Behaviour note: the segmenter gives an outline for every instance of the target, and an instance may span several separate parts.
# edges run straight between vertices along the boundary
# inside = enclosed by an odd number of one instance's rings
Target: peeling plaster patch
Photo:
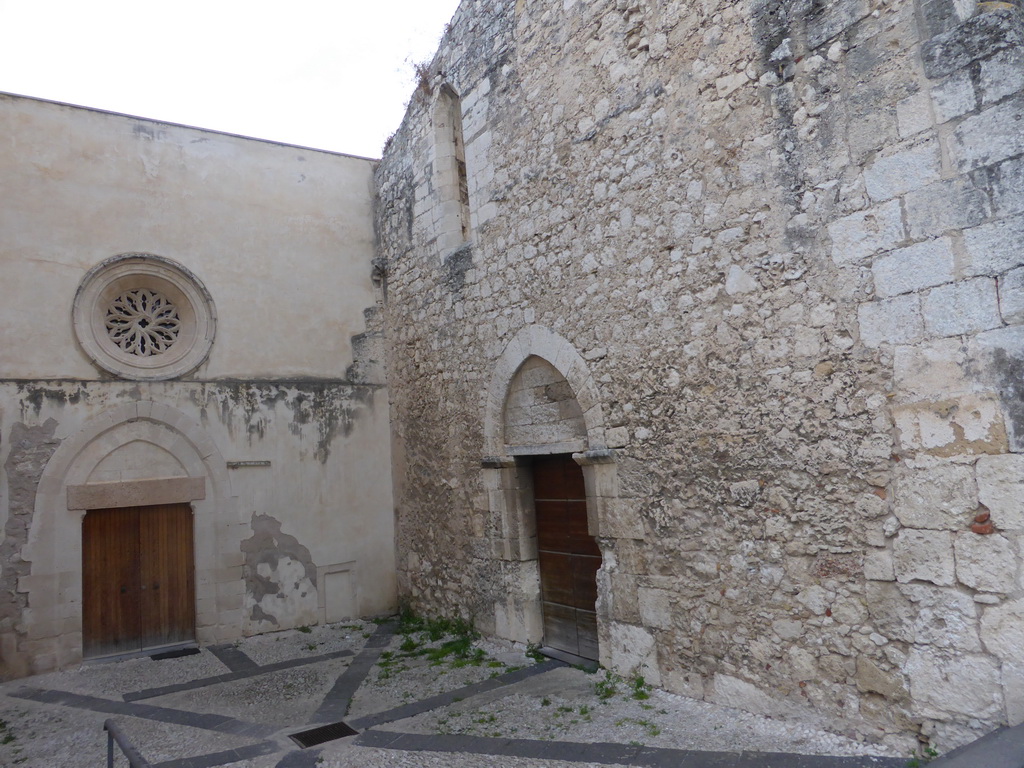
[[[4,466],[7,474],[9,491],[9,511],[0,550],[0,638],[10,637],[19,630],[17,625],[27,607],[27,594],[17,591],[18,579],[29,575],[29,563],[21,558],[21,550],[27,542],[34,512],[37,489],[43,470],[60,444],[60,440],[54,437],[58,424],[52,417],[40,426],[28,426],[22,423],[13,424],[10,434],[10,452]],[[5,658],[0,664],[0,676],[5,677],[26,673],[8,668],[12,660]]]
[[[281,531],[282,523],[271,516],[254,514],[251,523],[254,535],[242,542],[241,549],[245,557],[244,576],[246,587],[246,605],[249,612],[248,620],[251,631],[266,631],[269,627],[258,627],[262,623],[268,623],[278,628],[286,628],[318,622],[317,570],[308,549],[294,537]]]

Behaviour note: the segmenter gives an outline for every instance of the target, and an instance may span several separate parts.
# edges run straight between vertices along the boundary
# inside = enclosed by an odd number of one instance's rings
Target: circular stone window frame
[[[131,380],[165,380],[179,377],[196,369],[207,359],[213,344],[216,328],[216,310],[211,296],[201,281],[185,267],[168,258],[146,253],[125,253],[107,259],[90,269],[81,282],[75,297],[72,310],[73,327],[81,348],[96,365],[115,376]],[[167,350],[159,354],[144,356],[132,354],[121,349],[110,336],[106,323],[107,312],[114,300],[128,292],[144,288],[162,294],[177,310],[180,326],[177,338]]]

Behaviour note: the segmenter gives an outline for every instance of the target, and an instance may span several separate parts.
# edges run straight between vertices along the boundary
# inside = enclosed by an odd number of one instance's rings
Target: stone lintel
[[[502,469],[515,467],[515,458],[511,456],[486,456],[481,459],[481,467],[487,469]]]
[[[605,448],[607,449],[597,449],[573,454],[573,459],[581,466],[586,466],[600,464],[611,464],[615,462],[616,455],[614,450]]]
[[[101,509],[181,503],[205,499],[206,477],[195,478],[166,478],[147,480],[87,484],[68,486],[67,491],[68,509]]]

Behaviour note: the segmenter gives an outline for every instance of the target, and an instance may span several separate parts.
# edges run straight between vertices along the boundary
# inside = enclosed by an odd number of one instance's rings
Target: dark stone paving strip
[[[130,703],[62,691],[33,689],[25,687],[9,694],[10,696],[49,704],[60,705],[99,712],[141,718],[237,735],[249,738],[267,738],[278,731],[275,727],[243,721],[217,714],[197,713],[151,705]]]
[[[648,747],[611,743],[582,743],[521,739],[491,738],[456,734],[436,735],[407,734],[383,731],[367,731],[356,738],[355,743],[360,746],[406,751],[449,752],[627,766],[635,768],[904,768],[907,760],[900,758],[843,757],[814,756],[776,753],[734,752],[707,752]]]
[[[382,724],[407,718],[460,701],[491,690],[516,683],[566,665],[561,661],[551,660],[543,663],[513,671],[458,689],[377,713],[346,721],[349,726],[358,730],[362,730]]]
[[[232,672],[242,672],[255,670],[260,667],[249,657],[243,652],[231,644],[218,645],[208,646],[207,649],[215,656]]]
[[[352,698],[378,660],[379,656],[390,641],[395,628],[394,624],[389,623],[380,625],[348,667],[338,678],[331,690],[327,693],[319,707],[310,719],[308,723],[327,723],[342,720],[346,715]]]
[[[129,702],[152,698],[178,692],[196,689],[226,682],[230,682],[293,668],[317,663],[343,657],[355,655],[352,650],[343,650],[315,656],[296,659],[292,659],[263,666],[256,666],[252,669],[231,672],[178,684],[126,693],[122,697],[124,701]]]
[[[153,764],[152,768],[209,768],[258,757],[274,753],[280,749],[280,745],[273,741],[264,741],[257,744],[194,757],[171,760]]]
[[[322,750],[316,749],[308,749],[310,750],[295,751],[291,752],[286,755],[276,764],[276,768],[315,768],[319,763],[319,757]]]

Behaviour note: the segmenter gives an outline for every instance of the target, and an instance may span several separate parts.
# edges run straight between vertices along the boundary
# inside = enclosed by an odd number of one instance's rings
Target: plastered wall
[[[76,663],[82,656],[82,517],[93,507],[189,503],[195,520],[196,641],[221,643],[241,635],[388,612],[396,606],[387,402],[374,315],[371,161],[0,94],[0,189],[0,278],[4,340],[0,354],[0,583],[0,651],[4,676],[18,676]],[[77,341],[71,307],[86,272],[100,262],[122,253],[152,254],[180,265],[201,281],[215,310],[216,329],[209,355],[199,366],[167,381],[127,381],[95,364]]]

